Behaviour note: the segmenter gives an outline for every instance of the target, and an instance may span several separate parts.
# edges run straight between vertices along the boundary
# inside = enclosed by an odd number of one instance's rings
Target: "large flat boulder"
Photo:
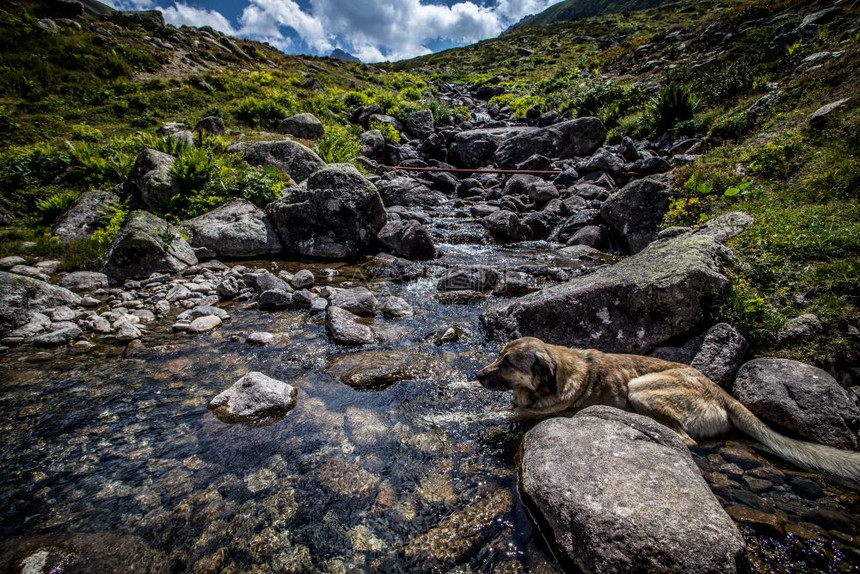
[[[188,232],[188,243],[194,247],[205,247],[214,251],[217,257],[243,258],[278,253],[283,249],[276,232],[262,209],[245,199],[236,199],[228,203],[196,218],[186,221],[182,225]]]
[[[102,191],[90,191],[82,194],[72,205],[66,213],[62,216],[53,229],[53,233],[61,242],[65,243],[89,239],[97,228],[101,219],[112,204],[118,204],[121,200],[116,194]]]
[[[370,246],[387,220],[385,209],[376,187],[352,166],[335,164],[319,170],[308,179],[307,189],[295,187],[284,190],[284,197],[266,206],[266,213],[276,230],[285,249],[295,254],[330,259],[341,259],[353,257],[362,253]]]
[[[44,281],[15,274],[0,271],[0,333],[27,324],[30,320],[32,313],[61,305],[78,305],[81,300],[79,296],[69,290],[62,287],[52,285]]]
[[[777,358],[757,358],[742,365],[734,382],[733,393],[746,407],[764,421],[793,431],[803,438],[814,442],[848,450],[860,450],[860,402],[855,394],[841,387],[833,377],[821,369],[793,360]]]
[[[553,158],[560,158],[564,159],[589,156],[604,143],[607,133],[605,126],[598,118],[584,117],[541,128],[528,128],[504,140],[495,150],[494,157],[499,166],[505,168],[513,168],[535,154]]]
[[[259,142],[243,147],[242,151],[246,162],[255,166],[276,168],[287,173],[297,182],[305,181],[311,174],[325,166],[325,162],[313,151],[300,143],[290,140],[270,141]]]
[[[381,197],[386,207],[398,205],[405,206],[435,206],[444,202],[445,196],[439,192],[433,191],[421,182],[409,177],[400,176],[387,180],[381,180],[377,185]]]
[[[748,572],[744,541],[730,517],[725,513],[705,482],[687,449],[674,432],[649,418],[608,407],[596,406],[584,410],[572,418],[555,418],[540,423],[524,436],[521,482],[522,490],[551,528],[555,545],[565,559],[575,564],[583,572],[642,572],[665,573],[707,572]]]
[[[102,271],[114,281],[145,278],[154,273],[176,273],[192,265],[196,265],[198,261],[191,247],[182,236],[179,229],[147,211],[133,211],[109,248]]]
[[[449,147],[449,162],[458,167],[469,168],[479,168],[492,163],[496,150],[503,141],[519,133],[532,128],[514,127],[503,127],[501,128],[487,128],[463,131],[455,135]]]
[[[702,319],[712,300],[729,281],[720,271],[720,261],[731,254],[720,242],[749,226],[753,220],[745,214],[735,213],[717,218],[698,230],[653,243],[639,253],[616,264],[491,309],[480,317],[490,336],[496,339],[512,339],[524,336],[534,336],[555,344],[587,348],[593,347],[608,352],[646,353],[664,341],[693,329]]]

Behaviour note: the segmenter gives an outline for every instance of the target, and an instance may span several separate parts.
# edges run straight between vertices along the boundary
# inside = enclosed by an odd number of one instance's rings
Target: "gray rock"
[[[704,572],[747,572],[749,568],[743,539],[706,484],[687,450],[673,431],[646,417],[602,406],[588,408],[572,418],[555,418],[542,422],[527,433],[524,440],[521,479],[522,489],[551,528],[556,546],[564,557],[584,572],[643,572],[666,573]]]
[[[623,240],[625,249],[631,253],[638,253],[657,238],[659,227],[668,208],[671,195],[670,182],[656,175],[631,182],[609,198],[601,207],[600,212],[603,219],[613,227]]]
[[[184,222],[181,227],[188,230],[188,242],[193,247],[205,247],[211,249],[217,257],[244,258],[279,253],[282,249],[278,236],[262,209],[245,199],[234,199],[226,204],[198,217]]]
[[[843,106],[851,98],[846,98],[832,102],[821,107],[811,114],[809,118],[809,123],[812,128],[820,129],[825,127],[836,110]]]
[[[246,281],[252,284],[258,291],[262,292],[273,289],[278,289],[287,292],[292,292],[292,287],[284,280],[275,276],[267,271],[253,275],[253,281],[248,281],[246,275]]]
[[[224,309],[208,305],[199,305],[183,312],[177,316],[177,320],[193,320],[197,318],[209,316],[215,316],[223,320],[228,320],[230,317],[229,313]]]
[[[8,270],[16,266],[26,264],[26,260],[22,257],[18,256],[8,256],[0,259],[0,269],[4,270]]]
[[[198,334],[210,331],[218,327],[222,324],[222,320],[218,316],[212,315],[198,317],[192,321],[187,329],[189,333]]]
[[[358,345],[369,344],[375,342],[375,337],[373,331],[367,326],[356,322],[357,316],[343,309],[330,305],[326,311],[326,327],[329,334],[335,342],[348,345]]]
[[[598,171],[603,171],[615,174],[623,170],[625,163],[623,158],[611,152],[605,148],[600,148],[580,166],[576,167],[580,172],[587,173]]]
[[[492,162],[497,147],[505,140],[529,128],[511,127],[495,128],[469,130],[457,133],[451,141],[449,152],[449,162],[456,166],[466,168],[476,168],[485,166]]]
[[[222,279],[216,286],[216,290],[219,296],[224,299],[232,299],[239,295],[240,288],[239,281],[236,277],[228,276]]]
[[[32,312],[63,305],[79,305],[81,300],[79,296],[65,288],[52,285],[40,280],[0,271],[0,333],[24,325],[30,322]]]
[[[412,316],[414,313],[413,307],[405,300],[399,297],[393,296],[388,296],[383,298],[380,307],[380,311],[383,316],[387,318],[400,318]]]
[[[802,314],[787,321],[778,333],[778,341],[782,344],[788,344],[803,341],[807,341],[813,338],[823,330],[823,326],[819,318],[815,314],[808,313]]]
[[[501,279],[494,289],[494,294],[507,297],[519,297],[539,290],[532,276],[526,273],[517,271],[506,271],[501,275]]]
[[[267,345],[273,342],[275,337],[272,333],[266,332],[251,332],[247,337],[245,342],[249,344],[262,345]]]
[[[192,296],[192,292],[188,288],[181,284],[176,284],[167,291],[165,297],[168,302],[176,302],[186,300]]]
[[[475,291],[480,292],[489,291],[493,289],[499,280],[499,274],[493,269],[486,266],[470,266],[449,271],[437,283],[437,290],[442,292],[453,291]]]
[[[584,117],[578,119],[562,122],[543,128],[529,128],[505,140],[496,150],[494,156],[500,167],[512,168],[533,155],[538,154],[553,158],[561,158],[586,157],[590,155],[604,143],[607,133],[605,126],[598,118]]]
[[[377,187],[384,206],[389,207],[397,205],[404,206],[434,206],[443,203],[445,199],[444,195],[429,188],[417,180],[403,176],[377,182]]]
[[[247,146],[242,150],[246,161],[251,165],[276,168],[288,173],[297,182],[305,181],[311,174],[325,166],[325,162],[314,152],[302,144],[290,140],[259,142]]]
[[[386,150],[386,142],[380,130],[371,130],[361,134],[359,139],[361,147],[361,152],[363,156],[375,161],[384,161]]]
[[[38,312],[32,312],[28,323],[11,331],[6,335],[9,337],[20,337],[25,339],[29,339],[48,328],[51,327],[51,319],[47,316]]]
[[[79,337],[82,333],[81,329],[76,326],[68,326],[68,327],[38,335],[33,338],[33,344],[37,346],[46,347],[54,347],[68,344],[71,341]]]
[[[407,115],[404,120],[405,126],[407,130],[419,138],[424,139],[428,137],[434,133],[434,119],[431,110],[418,110]]]
[[[271,311],[272,310],[281,310],[291,308],[293,305],[293,294],[280,289],[271,289],[261,293],[258,299],[258,304],[261,310]]]
[[[92,291],[99,289],[107,288],[109,284],[107,275],[103,273],[87,271],[77,271],[66,275],[58,282],[59,286],[78,292]]]
[[[113,280],[140,279],[148,277],[154,273],[176,273],[199,262],[190,246],[182,236],[179,229],[154,215],[144,211],[133,211],[109,248],[102,271]]]
[[[294,387],[282,381],[277,380],[258,372],[250,372],[238,380],[230,387],[212,399],[208,405],[208,409],[213,410],[215,416],[224,422],[233,423],[249,423],[262,424],[274,422],[280,418],[295,406],[297,393]]]
[[[72,205],[69,209],[59,220],[53,230],[53,234],[58,237],[61,242],[65,243],[82,240],[89,239],[97,228],[100,220],[111,206],[118,204],[120,200],[118,196],[112,193],[100,191],[84,192]]]
[[[297,290],[310,288],[314,286],[315,280],[313,273],[309,270],[303,269],[294,274],[290,281],[291,286]]]
[[[139,328],[127,318],[123,317],[116,321],[113,326],[116,340],[122,342],[129,342],[141,338],[142,335]]]
[[[788,359],[770,358],[759,358],[746,363],[740,369],[734,382],[733,395],[762,420],[795,432],[807,440],[843,449],[860,450],[858,435],[860,428],[860,407],[857,396],[840,386],[834,378],[818,368]]]
[[[705,336],[698,352],[689,364],[695,368],[722,387],[728,389],[734,380],[736,374],[742,363],[748,347],[746,339],[732,326],[725,323],[721,323],[712,327]]]
[[[200,120],[195,126],[193,132],[204,132],[215,135],[221,135],[226,133],[226,127],[222,118],[215,116],[207,116]]]
[[[147,207],[154,208],[162,206],[174,196],[182,193],[181,187],[171,174],[171,169],[175,160],[168,154],[152,149],[145,149],[139,154],[125,187],[129,193],[135,193],[139,195],[142,201]]]
[[[602,267],[591,273],[491,309],[480,317],[492,338],[503,339],[534,336],[556,344],[585,348],[594,347],[607,352],[626,352],[643,354],[674,336],[690,331],[700,322],[709,303],[728,282],[720,272],[719,261],[730,254],[718,238],[726,239],[729,228],[736,231],[751,223],[749,216],[728,214],[714,220],[697,231],[653,243],[643,251],[612,266]]]
[[[16,265],[9,270],[10,273],[19,275],[44,281],[47,281],[51,278],[43,270],[35,266],[23,265]]]
[[[338,307],[356,315],[370,317],[375,315],[379,307],[376,297],[367,289],[363,287],[356,287],[349,289],[342,289],[334,291],[330,299],[330,304]]]
[[[390,221],[378,232],[377,239],[387,252],[411,260],[429,260],[435,258],[436,252],[432,237],[425,227],[417,221],[413,220],[405,221]]]
[[[76,313],[67,306],[63,305],[55,307],[51,312],[50,315],[51,320],[56,323],[56,322],[71,321],[75,319]]]
[[[529,227],[521,223],[519,216],[515,213],[505,209],[500,209],[481,219],[481,223],[490,233],[496,241],[503,242],[525,241],[532,238],[532,232]]]
[[[266,206],[266,213],[278,233],[285,248],[294,254],[332,259],[340,259],[353,257],[365,251],[375,239],[378,232],[385,225],[387,218],[383,204],[375,186],[350,165],[332,165],[318,171],[308,179],[308,189],[292,188],[284,189],[284,197]]]
[[[37,20],[34,24],[35,28],[44,33],[52,35],[59,34],[60,30],[58,25],[54,20],[47,18]]]
[[[504,187],[504,195],[522,195],[527,194],[530,187],[538,183],[545,183],[544,180],[534,175],[528,174],[515,174],[508,179]]]
[[[302,113],[287,118],[281,121],[278,128],[278,132],[309,140],[317,139],[322,137],[325,131],[322,123],[317,117],[310,113]]]

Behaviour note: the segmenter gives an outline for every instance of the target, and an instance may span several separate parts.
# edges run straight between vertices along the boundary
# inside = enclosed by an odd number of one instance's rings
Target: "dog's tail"
[[[850,482],[854,487],[860,487],[860,453],[788,438],[774,431],[768,427],[742,404],[734,398],[726,396],[726,408],[730,419],[735,427],[755,439],[775,454],[801,467],[826,474],[838,479]]]

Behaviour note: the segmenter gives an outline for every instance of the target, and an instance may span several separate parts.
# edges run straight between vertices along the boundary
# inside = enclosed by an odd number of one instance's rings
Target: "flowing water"
[[[471,380],[474,372],[498,353],[498,344],[487,342],[477,318],[487,302],[443,306],[434,300],[435,278],[443,267],[478,263],[543,271],[540,281],[585,272],[583,263],[554,257],[550,244],[536,242],[506,247],[490,245],[478,223],[449,206],[435,211],[433,229],[440,255],[427,277],[405,282],[389,282],[355,266],[278,261],[256,263],[266,267],[314,270],[318,284],[369,283],[374,290],[403,297],[416,309],[414,318],[376,322],[386,340],[379,348],[415,350],[417,377],[382,388],[355,390],[325,372],[330,359],[356,351],[330,343],[321,317],[298,311],[269,313],[227,304],[231,319],[213,333],[196,336],[172,334],[169,322],[153,326],[142,347],[131,352],[107,343],[80,355],[68,349],[37,353],[31,348],[12,349],[0,358],[2,501],[0,508],[0,565],[10,571],[59,572],[556,572],[562,569],[530,516],[517,488],[517,450],[530,424],[509,417],[509,396],[484,390]],[[695,450],[694,455],[717,496],[740,522],[757,570],[765,572],[851,571],[858,566],[858,496],[770,458],[747,464],[754,455],[742,441],[729,449],[747,462],[732,463],[722,442]],[[248,371],[259,371],[298,387],[298,406],[281,420],[266,427],[222,423],[205,408],[209,400]],[[258,330],[276,333],[275,343],[262,348],[243,343],[246,333]],[[451,327],[456,340],[433,341]]]

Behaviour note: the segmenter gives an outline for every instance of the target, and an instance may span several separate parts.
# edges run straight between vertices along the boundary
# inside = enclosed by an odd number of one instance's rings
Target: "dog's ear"
[[[534,356],[533,371],[536,378],[544,384],[546,388],[551,394],[555,394],[558,390],[557,379],[557,365],[555,361],[545,350],[542,349],[534,352]]]

